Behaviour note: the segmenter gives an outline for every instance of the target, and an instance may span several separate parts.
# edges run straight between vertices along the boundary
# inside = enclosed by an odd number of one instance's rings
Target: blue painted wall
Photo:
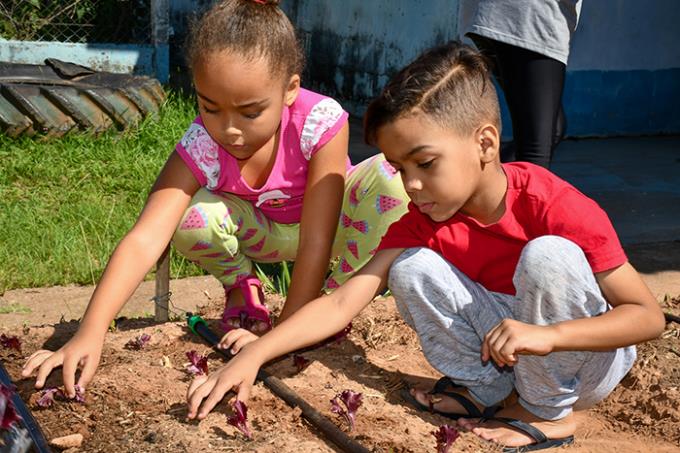
[[[675,0],[584,0],[580,23],[573,40],[564,93],[564,102],[568,120],[568,136],[605,136],[680,133],[680,4]],[[303,36],[309,61],[305,84],[337,98],[353,113],[361,115],[369,99],[375,95],[394,71],[406,64],[424,49],[438,43],[459,37],[458,29],[460,0],[344,0],[285,0],[282,6]],[[509,131],[510,125],[504,108],[504,130]]]

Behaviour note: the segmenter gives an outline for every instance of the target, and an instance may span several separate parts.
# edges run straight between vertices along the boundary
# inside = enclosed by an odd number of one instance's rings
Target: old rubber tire
[[[59,137],[73,130],[88,130],[100,132],[115,126],[119,131],[135,125],[145,116],[157,113],[165,98],[162,87],[157,80],[147,77],[94,71],[85,67],[48,58],[45,65],[31,65],[0,62],[0,131],[10,136],[43,134],[47,137]]]

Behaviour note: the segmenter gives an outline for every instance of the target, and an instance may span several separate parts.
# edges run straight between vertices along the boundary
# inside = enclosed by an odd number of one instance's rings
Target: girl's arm
[[[259,367],[270,360],[284,354],[315,343],[328,337],[345,327],[386,285],[389,269],[393,261],[402,253],[403,249],[389,249],[379,251],[365,266],[344,284],[329,295],[320,297],[303,306],[288,319],[260,338],[247,345],[222,368],[209,375],[207,379],[198,379],[191,384],[187,396],[189,408],[187,417],[203,419],[217,405],[229,390],[238,389],[238,400],[246,402]]]
[[[628,262],[612,270],[595,274],[596,278],[604,296],[613,309],[595,317],[572,320],[545,326],[532,325],[509,319],[504,320],[496,326],[486,335],[482,349],[482,360],[493,359],[499,366],[512,365],[517,361],[517,354],[528,354],[543,355],[556,351],[578,350],[591,351],[605,351],[636,344],[655,338],[660,335],[665,326],[664,316],[656,300],[636,270]]]
[[[53,368],[63,365],[63,377],[65,389],[70,396],[75,396],[74,382],[77,366],[84,367],[78,383],[83,389],[92,378],[98,365],[103,341],[109,325],[165,249],[192,197],[200,186],[177,153],[172,153],[152,188],[144,208],[135,224],[116,247],[92,296],[78,330],[72,339],[56,352],[38,351],[29,358],[21,374],[26,378],[37,368],[36,388],[41,388]]]
[[[299,239],[299,246],[287,299],[278,321],[284,321],[306,303],[319,296],[329,265],[332,247],[340,215],[344,193],[349,134],[349,127],[346,123],[343,128],[326,144],[313,155],[310,161],[301,217]]]

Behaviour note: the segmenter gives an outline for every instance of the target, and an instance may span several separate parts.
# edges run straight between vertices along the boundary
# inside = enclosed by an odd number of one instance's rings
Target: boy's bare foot
[[[472,432],[481,438],[508,447],[520,447],[536,443],[536,439],[504,423],[492,420],[480,421],[479,419],[461,418],[456,422],[461,428]],[[553,421],[541,419],[531,413],[517,402],[511,406],[503,409],[496,413],[495,417],[502,417],[519,420],[529,424],[540,431],[549,439],[562,439],[573,435],[576,429],[576,423],[573,414],[561,419]]]

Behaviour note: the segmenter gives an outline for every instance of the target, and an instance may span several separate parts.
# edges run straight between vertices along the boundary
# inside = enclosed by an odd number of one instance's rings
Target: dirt
[[[51,288],[7,292],[0,301],[0,307],[13,313],[0,314],[0,333],[16,335],[22,340],[22,352],[0,348],[0,359],[14,379],[20,396],[28,403],[48,439],[79,433],[86,439],[79,451],[162,452],[206,451],[271,452],[340,452],[300,415],[300,409],[292,409],[260,383],[255,386],[248,410],[253,439],[248,440],[225,420],[231,411],[225,401],[202,422],[186,421],[185,393],[191,378],[185,369],[187,351],[209,354],[209,369],[216,370],[224,360],[187,329],[183,320],[158,324],[148,315],[154,310],[147,300],[153,294],[152,282],[143,284],[106,341],[98,373],[88,389],[85,404],[57,400],[51,408],[39,409],[32,380],[19,380],[20,368],[30,353],[41,348],[58,348],[72,336],[78,325],[67,313],[80,314],[92,288]],[[347,425],[330,411],[330,399],[346,388],[363,394],[363,405],[359,408],[355,428],[348,435],[375,452],[436,452],[432,431],[451,420],[413,409],[402,400],[398,390],[405,385],[431,385],[440,376],[425,361],[414,333],[401,321],[392,298],[378,298],[354,321],[352,333],[344,341],[302,354],[311,362],[299,372],[289,355],[266,368],[347,433]],[[609,451],[620,453],[647,452],[680,452],[680,324],[670,323],[661,337],[638,347],[639,358],[634,368],[610,396],[593,409],[577,414],[579,422],[575,444],[563,451],[590,453]],[[640,269],[667,312],[680,316],[680,290],[676,291],[680,266],[663,262],[647,249],[628,251],[632,261]],[[175,306],[198,311],[215,328],[223,297],[218,286],[211,278],[197,278],[171,282]],[[474,452],[496,451],[492,446],[464,432],[451,451]],[[124,344],[144,333],[151,335],[150,343],[140,351],[126,349]],[[47,386],[61,386],[60,373],[52,373]],[[268,304],[278,310],[283,300],[268,294]],[[70,293],[69,310],[54,301]],[[44,318],[42,307],[49,307]]]

